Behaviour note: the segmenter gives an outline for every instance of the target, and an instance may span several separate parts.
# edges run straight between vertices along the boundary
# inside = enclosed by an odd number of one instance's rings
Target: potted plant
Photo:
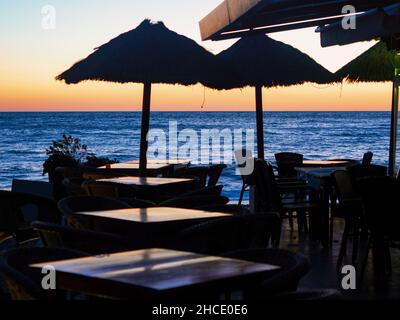
[[[82,164],[82,160],[87,158],[89,156],[87,148],[87,145],[81,143],[81,140],[78,138],[74,138],[71,136],[63,135],[61,140],[54,140],[51,145],[46,151],[47,159],[43,165],[43,175],[48,174],[50,183],[55,183],[58,179],[56,171],[56,168],[61,167],[77,167]]]

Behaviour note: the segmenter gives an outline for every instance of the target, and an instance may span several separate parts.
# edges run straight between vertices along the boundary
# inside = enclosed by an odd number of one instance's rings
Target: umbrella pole
[[[264,130],[263,113],[263,109],[262,90],[262,86],[256,86],[255,93],[256,91],[256,107],[257,129],[257,138],[258,154],[258,158],[263,159],[265,158],[264,149]]]
[[[400,69],[395,68],[395,78],[393,82],[392,110],[391,117],[391,128],[390,141],[389,162],[389,175],[394,177],[395,172],[396,162],[397,142],[398,120],[399,96]]]
[[[140,164],[139,169],[140,167],[139,173],[142,177],[146,175],[147,161],[147,157],[148,145],[147,136],[149,131],[150,123],[150,117],[151,95],[151,83],[144,83],[143,97],[142,114],[141,129],[140,152]]]

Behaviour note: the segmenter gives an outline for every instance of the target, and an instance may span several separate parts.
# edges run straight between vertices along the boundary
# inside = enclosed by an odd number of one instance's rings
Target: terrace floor
[[[336,269],[337,260],[339,253],[342,234],[344,226],[342,221],[336,220],[334,228],[334,239],[333,248],[325,249],[318,243],[313,243],[309,240],[307,235],[299,236],[296,225],[294,231],[291,231],[288,224],[284,224],[284,230],[282,234],[281,248],[296,252],[303,254],[309,258],[311,265],[311,269],[308,275],[303,278],[300,284],[300,289],[336,289],[342,292],[345,299],[367,300],[372,299],[400,299],[400,250],[394,249],[391,250],[393,273],[390,277],[384,280],[377,280],[374,276],[372,264],[372,254],[370,253],[368,257],[368,262],[363,279],[362,283],[357,283],[357,290],[343,291],[341,284],[343,275]],[[351,256],[352,245],[349,241],[348,250],[348,255]],[[365,250],[365,241],[360,244],[360,251]],[[345,258],[344,264],[347,263]]]
[[[344,298],[349,299],[363,300],[370,299],[400,299],[400,250],[392,249],[392,255],[393,273],[391,277],[385,281],[381,281],[377,284],[374,278],[373,272],[371,255],[369,256],[368,263],[363,281],[356,290],[348,291],[341,290],[341,287],[342,275],[336,271],[336,264],[340,246],[341,235],[343,228],[343,224],[339,221],[335,221],[335,228],[333,248],[325,249],[318,243],[314,243],[310,242],[307,235],[299,235],[295,224],[295,231],[291,231],[288,224],[284,223],[282,237],[281,248],[296,252],[301,253],[308,257],[311,263],[311,270],[308,275],[303,278],[300,284],[300,289],[337,289],[342,291]],[[0,260],[2,252],[14,246],[13,241],[7,240],[2,242],[0,237]],[[0,279],[0,299],[8,299],[4,292],[4,285]],[[35,245],[35,243],[31,243],[27,245]],[[350,249],[351,251],[351,244],[349,244]]]

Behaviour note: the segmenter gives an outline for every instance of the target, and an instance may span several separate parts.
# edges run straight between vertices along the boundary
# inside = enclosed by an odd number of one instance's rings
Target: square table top
[[[99,286],[107,289],[108,285],[118,285],[128,286],[133,289],[142,289],[157,292],[162,292],[204,284],[208,284],[220,280],[226,280],[243,279],[255,275],[260,275],[279,269],[279,267],[270,265],[219,257],[201,255],[193,253],[161,249],[148,249],[144,250],[127,252],[68,260],[35,264],[31,267],[41,268],[51,265],[56,271],[59,278],[69,275],[73,277],[80,286],[90,286],[93,280]],[[71,282],[65,281],[66,285]]]
[[[158,186],[178,184],[185,183],[189,183],[194,181],[193,179],[177,178],[167,178],[147,177],[121,177],[117,178],[103,179],[97,181],[104,182],[108,182],[136,186],[153,187]]]
[[[168,222],[179,221],[196,220],[211,219],[228,217],[232,216],[229,214],[189,209],[174,208],[168,207],[156,207],[152,208],[144,208],[142,209],[136,208],[113,210],[89,212],[77,212],[76,215],[81,215],[100,218],[104,218],[139,223],[147,223],[145,224]]]
[[[303,162],[303,166],[306,167],[312,167],[316,168],[321,167],[319,168],[330,167],[343,167],[351,163],[349,160],[304,160]]]

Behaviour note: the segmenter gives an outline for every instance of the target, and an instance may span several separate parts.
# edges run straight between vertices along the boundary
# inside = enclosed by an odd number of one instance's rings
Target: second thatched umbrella
[[[396,159],[398,111],[399,94],[400,74],[400,58],[396,51],[388,49],[386,44],[384,42],[380,42],[342,68],[335,74],[338,79],[345,79],[350,82],[393,82],[392,105],[391,128],[389,159],[389,174],[394,175]]]
[[[240,74],[240,87],[250,86],[256,89],[257,136],[258,144],[258,157],[264,158],[264,137],[263,114],[262,89],[264,87],[286,86],[297,85],[307,82],[311,82],[321,84],[332,82],[333,77],[331,73],[307,55],[295,48],[286,44],[272,39],[265,35],[256,35],[246,37],[241,39],[231,47],[218,55],[220,57],[234,66],[236,71]]]
[[[121,83],[144,83],[140,151],[140,172],[144,174],[147,164],[147,153],[148,145],[147,138],[150,122],[151,88],[152,84],[162,83],[167,84],[193,85],[199,83],[212,88],[223,89],[231,87],[227,82],[229,69],[222,64],[219,59],[192,40],[170,30],[161,22],[155,23],[145,20],[135,29],[121,35],[101,46],[85,59],[75,64],[68,70],[57,76],[56,80],[63,80],[68,84],[73,84],[88,80],[107,81]]]

